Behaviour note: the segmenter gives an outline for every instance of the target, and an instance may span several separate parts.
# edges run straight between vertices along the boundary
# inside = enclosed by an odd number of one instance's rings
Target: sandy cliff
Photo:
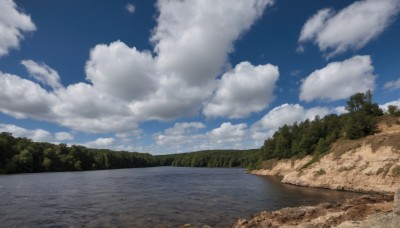
[[[302,167],[312,159],[309,156],[299,160],[283,160],[274,162],[271,169],[267,169],[252,171],[252,173],[260,175],[268,175],[283,176],[283,183],[305,186],[364,192],[393,193],[400,187],[400,125],[392,119],[380,123],[378,129],[378,133],[359,140],[340,140],[333,145],[329,153],[321,158],[306,168]]]

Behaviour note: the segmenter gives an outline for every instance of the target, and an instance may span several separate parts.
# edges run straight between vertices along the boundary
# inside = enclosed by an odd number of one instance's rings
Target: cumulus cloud
[[[114,146],[115,140],[114,138],[98,138],[98,139],[84,143],[83,145],[90,148],[106,149],[110,149]]]
[[[322,117],[328,114],[331,111],[325,107],[317,107],[306,109],[298,104],[286,104],[276,107],[267,113],[262,119],[255,123],[252,127],[252,135],[253,139],[258,140],[263,140],[270,136],[280,127],[286,124],[289,125],[294,123],[303,121],[307,119],[312,120],[318,115]]]
[[[180,78],[189,84],[200,84],[214,78],[222,69],[227,63],[227,54],[233,51],[233,42],[238,39],[243,32],[249,29],[256,19],[260,17],[266,7],[273,4],[273,0],[253,0],[235,1],[235,4],[223,0],[203,1],[170,1],[162,0],[157,3],[159,15],[157,20],[158,24],[151,39],[155,44],[155,51],[158,55],[157,62],[159,69],[167,74],[178,74]]]
[[[168,120],[197,114],[216,88],[216,78],[228,66],[227,57],[233,50],[233,44],[262,14],[265,8],[274,2],[270,0],[241,0],[232,4],[226,1],[167,1],[161,0],[156,4],[159,12],[156,27],[153,32],[151,39],[154,45],[154,55],[149,51],[129,47],[120,41],[96,45],[90,52],[90,56],[85,66],[86,78],[89,82],[82,82],[63,87],[60,82],[57,72],[46,65],[27,60],[23,62],[32,76],[41,83],[52,87],[53,91],[47,91],[38,84],[15,75],[0,73],[0,112],[19,118],[32,118],[54,122],[75,130],[92,133],[114,132],[123,135],[138,131],[138,123],[150,120]],[[259,107],[252,110],[257,110],[272,98],[259,101]]]
[[[166,129],[163,133],[157,134],[155,135],[155,139],[156,145],[167,146],[183,144],[190,144],[194,141],[203,137],[201,135],[193,134],[196,133],[200,129],[206,128],[204,124],[199,122],[184,122],[182,123],[175,123],[175,125],[171,128]],[[191,135],[190,138],[187,136]]]
[[[395,106],[400,107],[400,98],[399,100],[391,101],[381,105],[379,105],[382,110],[384,111],[388,111],[388,106],[391,105]]]
[[[13,116],[17,118],[25,118],[30,117],[38,119],[52,119],[53,117],[51,113],[51,107],[54,102],[56,98],[53,94],[48,92],[42,88],[37,84],[31,81],[27,80],[15,75],[7,74],[0,72],[0,111],[9,115]]]
[[[365,92],[368,90],[373,90],[375,86],[375,79],[376,77],[373,73],[374,67],[372,66],[372,62],[370,56],[356,56],[341,62],[334,62],[330,63],[325,67],[315,71],[308,76],[303,82],[301,86],[300,100],[308,102],[318,99],[326,100],[330,101],[342,99],[349,97],[354,94],[360,92]]]
[[[233,124],[229,122],[223,123],[218,127],[205,132],[199,132],[199,130],[205,128],[204,124],[197,122],[193,122],[189,123],[178,123],[174,125],[174,127],[167,129],[163,132],[154,135],[155,145],[154,150],[164,153],[185,152],[189,151],[213,149],[235,149],[254,148],[255,146],[250,140],[247,124],[242,123],[238,124]]]
[[[219,86],[211,100],[205,107],[203,112],[207,116],[226,116],[232,118],[240,118],[245,117],[254,112],[258,112],[266,108],[275,98],[273,94],[276,82],[279,76],[278,67],[274,66],[270,64],[254,66],[248,62],[241,62],[233,70],[222,75]]]
[[[131,14],[133,14],[135,11],[135,6],[131,3],[127,3],[125,7],[126,10]]]
[[[23,33],[26,32],[31,32],[36,30],[36,26],[32,21],[29,15],[24,14],[17,9],[17,6],[13,0],[2,0],[0,3],[0,13],[1,11],[0,18],[0,57],[9,53],[9,50],[12,49],[19,48],[20,41],[24,38]]]
[[[55,140],[60,141],[69,141],[74,139],[74,137],[71,133],[65,132],[58,132],[54,134]]]
[[[61,88],[62,86],[59,75],[58,75],[57,71],[56,71],[45,64],[43,63],[38,63],[31,60],[24,60],[20,62],[22,63],[20,64],[24,65],[31,77],[32,77],[36,80],[44,85],[50,86],[51,88],[56,89]]]
[[[142,52],[138,51],[134,47],[130,49],[127,45],[120,41],[116,41],[108,45],[98,45],[90,51],[90,58],[87,62],[85,67],[87,79],[92,82],[95,89],[105,93],[127,101],[137,100],[145,97],[155,91],[157,85],[156,82],[156,77],[153,60],[151,53],[146,51]]]
[[[246,134],[247,126],[248,125],[243,123],[241,124],[232,125],[230,122],[224,122],[226,123],[222,123],[220,127],[212,130],[207,134],[213,139],[217,139],[220,144],[223,140],[234,141],[240,141]]]
[[[384,88],[387,89],[400,89],[400,79],[399,79],[397,80],[396,80],[385,83]]]
[[[320,50],[327,53],[326,55],[328,58],[344,52],[348,50],[356,50],[364,47],[367,43],[376,38],[385,30],[398,15],[400,8],[400,0],[365,0],[355,2],[337,13],[332,9],[323,9],[317,12],[314,16],[310,17],[303,27],[300,36],[299,41],[300,45],[299,50],[303,49],[302,43],[312,41],[317,44]]]
[[[69,133],[65,132],[58,132],[54,134],[42,129],[37,129],[31,130],[24,128],[11,124],[6,124],[0,123],[0,132],[6,132],[10,133],[15,137],[25,137],[37,142],[51,142],[55,140],[60,141],[66,141],[71,140],[73,139],[73,135]]]

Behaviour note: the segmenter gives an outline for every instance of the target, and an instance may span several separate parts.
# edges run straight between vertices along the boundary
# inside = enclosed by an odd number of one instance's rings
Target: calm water
[[[283,207],[315,204],[322,201],[335,201],[354,196],[356,194],[328,190],[312,189],[280,184],[279,179],[245,174],[242,169],[177,168],[173,167],[157,167],[153,168],[129,169],[99,171],[52,173],[26,174],[0,176],[0,227],[153,227],[174,226],[187,223],[199,225],[207,224],[218,227],[226,227],[230,225],[239,217],[247,217],[260,210],[275,210]]]

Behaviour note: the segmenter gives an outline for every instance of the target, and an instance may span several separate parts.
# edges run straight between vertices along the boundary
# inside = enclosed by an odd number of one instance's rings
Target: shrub
[[[320,176],[326,174],[326,171],[325,170],[321,168],[321,169],[315,172],[314,171],[315,176]]]

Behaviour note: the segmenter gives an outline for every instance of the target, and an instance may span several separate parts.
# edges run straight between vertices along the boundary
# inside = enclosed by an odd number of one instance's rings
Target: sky
[[[400,0],[297,0],[197,0],[101,0],[93,1],[71,0],[0,0],[0,132],[9,132],[18,137],[28,137],[34,141],[82,145],[88,147],[165,154],[211,149],[238,149],[257,148],[281,126],[333,113],[340,114],[345,112],[346,100],[355,93],[373,91],[375,101],[384,109],[390,104],[400,106],[400,22],[399,18]]]

